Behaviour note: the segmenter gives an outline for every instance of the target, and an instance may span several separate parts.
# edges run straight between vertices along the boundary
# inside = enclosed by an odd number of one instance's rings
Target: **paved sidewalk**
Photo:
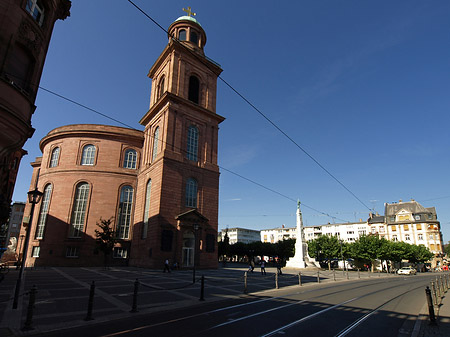
[[[157,270],[130,267],[92,268],[70,268],[66,267],[50,268],[39,268],[25,272],[18,309],[12,309],[15,284],[18,276],[18,271],[12,268],[0,284],[0,336],[24,336],[58,330],[65,328],[94,324],[121,318],[179,308],[202,305],[200,298],[200,276],[205,276],[204,297],[208,303],[247,296],[244,292],[244,274],[249,267],[230,265],[216,270],[198,270],[194,278],[192,270],[177,270],[167,273]],[[319,283],[327,283],[342,281],[383,277],[398,277],[394,275],[366,273],[319,270],[302,270],[301,275],[302,285],[310,286]],[[258,293],[264,296],[264,292],[275,290],[276,268],[266,267],[267,275],[262,275],[258,268],[253,273],[247,272],[247,293]],[[299,285],[298,271],[283,268],[283,275],[278,278],[278,288]],[[34,284],[37,290],[31,331],[24,331],[29,297],[28,293]],[[93,320],[86,320],[90,287],[94,281],[95,293],[92,316]],[[450,298],[446,309],[445,302],[441,307],[439,329],[444,325],[444,314],[448,323],[450,319]],[[130,312],[132,308],[135,279],[139,280],[137,303],[138,313]],[[425,334],[426,324],[421,324],[422,329]]]

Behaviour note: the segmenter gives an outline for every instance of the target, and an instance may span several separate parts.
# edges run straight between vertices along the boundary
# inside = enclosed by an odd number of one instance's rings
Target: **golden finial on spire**
[[[191,11],[191,7],[187,7],[187,9],[183,8],[183,12],[184,10],[188,15],[189,16],[191,17],[196,16],[196,13],[195,13]]]

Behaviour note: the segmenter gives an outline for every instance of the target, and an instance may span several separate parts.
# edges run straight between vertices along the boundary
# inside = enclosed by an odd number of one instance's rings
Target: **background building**
[[[22,149],[27,139],[33,135],[34,130],[31,124],[31,117],[36,108],[34,104],[50,40],[55,22],[59,19],[64,20],[70,13],[71,2],[67,0],[1,0],[0,5],[0,142],[0,224],[6,224],[9,215],[10,205],[20,161],[26,151]]]
[[[6,247],[11,244],[18,247],[22,240],[23,239],[19,237],[21,225],[23,218],[25,206],[25,202],[14,202],[11,207],[11,211],[8,224],[8,227],[3,247]]]
[[[219,232],[219,237],[220,235],[222,242],[224,239],[226,234],[226,232],[229,238],[229,244],[233,244],[237,242],[248,243],[253,242],[260,241],[260,231],[236,227],[237,228],[230,228],[226,230]]]
[[[296,238],[297,230],[296,232],[296,227],[291,227],[287,228],[283,225],[282,227],[278,228],[269,229],[261,230],[260,235],[260,239],[262,242],[269,243],[274,243],[287,239]]]
[[[169,26],[169,42],[147,75],[152,79],[149,109],[140,121],[146,130],[142,131],[103,125],[68,125],[53,130],[41,140],[40,147],[43,155],[32,164],[34,169],[30,190],[36,187],[45,194],[34,213],[31,228],[32,239],[27,261],[27,265],[101,265],[104,257],[95,248],[95,231],[99,220],[112,218],[118,242],[114,248],[113,263],[147,267],[162,267],[165,260],[176,261],[183,267],[217,267],[217,244],[219,169],[217,165],[218,125],[224,118],[216,114],[216,87],[221,68],[203,54],[207,36],[199,23],[192,17],[182,16]],[[31,205],[27,204],[26,214],[30,213]],[[171,37],[176,35],[178,42]]]

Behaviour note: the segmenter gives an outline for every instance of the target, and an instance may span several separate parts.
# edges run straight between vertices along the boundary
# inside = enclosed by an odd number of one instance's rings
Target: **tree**
[[[110,255],[113,250],[114,246],[117,241],[116,234],[111,225],[113,217],[107,220],[100,218],[100,223],[96,223],[100,230],[95,229],[96,241],[95,239],[96,244],[96,248],[104,254],[104,262],[105,268],[107,267],[108,255]]]
[[[308,251],[310,256],[320,260],[320,258],[327,260],[329,270],[331,270],[331,260],[340,256],[340,245],[339,240],[334,236],[322,235],[318,237],[318,238],[308,242]]]
[[[352,245],[352,251],[355,259],[361,260],[370,264],[372,272],[374,271],[374,261],[381,258],[382,254],[382,245],[383,243],[380,238],[376,235],[369,235],[367,236],[363,235],[356,241]]]
[[[230,249],[229,239],[228,232],[228,228],[225,229],[225,234],[223,240],[221,240],[218,244],[218,252],[219,256],[222,256],[222,260],[223,260],[225,264],[226,261],[225,256],[228,256]]]
[[[410,247],[412,254],[410,254],[409,262],[414,263],[418,263],[427,261],[431,259],[434,255],[428,248],[423,245],[410,245]]]
[[[296,239],[291,238],[286,240],[278,241],[275,245],[275,254],[273,255],[276,255],[283,261],[290,257],[293,257],[295,252],[295,243]]]

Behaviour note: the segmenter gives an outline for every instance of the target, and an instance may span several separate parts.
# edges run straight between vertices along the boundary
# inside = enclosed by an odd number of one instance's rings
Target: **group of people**
[[[264,258],[258,263],[260,264],[261,272],[262,275],[266,275],[266,271],[265,266],[266,268],[266,262]],[[280,275],[282,274],[282,264],[280,260],[279,259],[276,263],[277,270],[277,274]],[[248,271],[253,273],[255,266],[255,264],[254,259],[251,259],[249,263],[249,266]]]
[[[169,274],[171,271],[170,264],[168,259],[166,259],[164,263],[164,267],[163,271],[165,274],[166,270]],[[175,261],[172,266],[172,269],[179,269],[179,267],[178,262]]]

